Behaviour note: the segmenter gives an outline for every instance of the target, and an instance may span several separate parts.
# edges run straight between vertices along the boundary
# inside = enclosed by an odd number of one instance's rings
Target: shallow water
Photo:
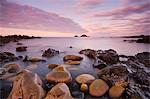
[[[126,38],[64,38],[48,37],[50,38],[33,39],[18,41],[24,44],[23,45],[28,47],[26,52],[17,52],[15,51],[16,47],[21,46],[21,45],[18,45],[14,42],[9,43],[4,46],[0,47],[0,51],[8,51],[13,53],[17,56],[22,55],[24,56],[27,55],[31,57],[31,56],[42,57],[42,55],[43,51],[49,48],[52,48],[61,51],[62,53],[53,57],[45,59],[47,60],[47,62],[31,63],[26,63],[18,61],[17,63],[19,63],[24,68],[28,69],[37,73],[42,77],[44,77],[46,73],[47,73],[50,71],[47,66],[49,64],[54,63],[59,64],[63,64],[63,57],[68,54],[74,54],[79,55],[78,53],[81,49],[83,49],[88,48],[97,50],[101,49],[103,50],[112,49],[116,50],[119,54],[130,55],[134,55],[140,52],[149,51],[150,51],[150,44],[137,43],[133,43],[123,42],[124,39],[128,39]],[[73,66],[65,65],[71,73],[73,77],[79,75],[77,74],[85,73],[89,73],[95,75],[94,70],[92,66],[92,62],[90,59],[83,55],[80,55],[80,56],[84,57],[84,58],[80,65],[76,66],[78,65]],[[69,48],[69,46],[71,46],[74,48]]]

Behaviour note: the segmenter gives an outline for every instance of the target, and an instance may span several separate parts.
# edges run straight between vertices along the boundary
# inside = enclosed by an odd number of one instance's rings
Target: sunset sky
[[[28,35],[43,36],[54,36],[58,37],[65,36],[70,36],[86,34],[90,36],[112,36],[135,35],[142,35],[140,34],[148,35],[150,32],[150,0],[0,0],[0,31],[1,35],[22,34]]]

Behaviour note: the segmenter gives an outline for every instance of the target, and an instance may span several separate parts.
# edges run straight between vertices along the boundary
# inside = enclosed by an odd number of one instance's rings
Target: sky
[[[61,37],[68,37],[76,35],[80,35],[85,34],[89,36],[97,37],[113,36],[142,35],[146,35],[150,34],[150,0],[0,0],[0,31],[1,35],[10,35],[15,34],[40,36]]]

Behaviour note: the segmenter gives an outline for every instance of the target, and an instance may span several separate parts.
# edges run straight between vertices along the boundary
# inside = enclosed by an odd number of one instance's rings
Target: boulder
[[[78,84],[82,84],[87,83],[90,81],[96,80],[95,79],[95,77],[89,74],[82,74],[78,76],[75,78],[75,79]]]
[[[66,61],[72,60],[73,61],[80,61],[84,58],[79,56],[73,55],[67,55],[65,56],[64,56],[63,60]]]
[[[61,71],[68,72],[65,67],[61,66],[58,66],[54,68],[53,71]]]
[[[107,65],[107,64],[99,59],[98,59],[94,61],[93,67],[95,68],[102,69],[108,66]]]
[[[91,49],[86,49],[82,50],[78,53],[83,54],[89,57],[90,58],[94,58],[95,60],[96,56],[96,51]]]
[[[42,84],[42,82],[37,74],[31,72],[27,70],[22,70],[15,78],[13,85],[13,87],[8,97],[8,99],[21,99],[19,98],[24,99],[42,99],[44,96],[44,91],[41,86]]]
[[[121,97],[125,90],[125,88],[121,86],[115,85],[116,86],[112,86],[109,90],[109,96],[112,98],[117,98]]]
[[[49,63],[48,68],[53,69],[56,67],[61,66],[58,64],[50,64]]]
[[[139,62],[143,63],[146,67],[150,67],[150,52],[142,52],[144,53],[139,53],[136,55],[135,55]]]
[[[64,64],[69,65],[80,65],[80,61],[76,61],[68,60],[70,61],[65,61]]]
[[[46,75],[46,80],[50,82],[51,83],[69,83],[72,79],[71,74],[69,72],[61,71],[53,71],[49,73]]]
[[[45,98],[46,99],[73,99],[71,95],[70,91],[68,87],[65,83],[59,83],[53,87],[47,94]]]
[[[22,47],[18,47],[17,46],[16,51],[19,52],[27,51],[27,47],[25,46],[20,46]]]
[[[56,55],[59,54],[59,51],[58,51],[54,49],[48,48],[50,49],[45,50],[42,55],[44,57],[51,57]]]
[[[89,91],[90,95],[97,97],[102,96],[108,91],[109,87],[106,82],[101,79],[96,79],[96,80],[92,82],[92,83],[89,87]]]
[[[83,92],[87,92],[88,90],[88,85],[86,84],[81,84],[80,90]]]

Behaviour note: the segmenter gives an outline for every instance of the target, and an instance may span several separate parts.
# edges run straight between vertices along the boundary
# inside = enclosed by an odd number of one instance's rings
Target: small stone
[[[67,72],[66,68],[62,66],[57,66],[59,67],[56,67],[52,70],[55,71],[64,71],[65,72],[66,71]]]
[[[89,74],[82,74],[78,76],[75,78],[75,79],[78,84],[81,84],[86,83],[90,81],[95,80],[95,77]]]
[[[95,96],[97,97],[102,96],[108,91],[109,87],[106,82],[100,79],[97,79],[94,81],[93,82],[89,87],[89,91],[90,95]]]
[[[125,90],[126,89],[121,86],[115,85],[116,86],[112,86],[109,91],[109,96],[112,98],[117,98],[121,97]]]
[[[80,61],[84,58],[79,56],[73,55],[67,55],[65,56],[64,56],[63,60],[66,61],[70,60],[75,61]]]
[[[73,91],[72,94],[73,98],[76,99],[84,99],[84,93],[79,91]]]
[[[87,92],[88,90],[88,88],[87,84],[81,84],[80,90],[83,92]]]

